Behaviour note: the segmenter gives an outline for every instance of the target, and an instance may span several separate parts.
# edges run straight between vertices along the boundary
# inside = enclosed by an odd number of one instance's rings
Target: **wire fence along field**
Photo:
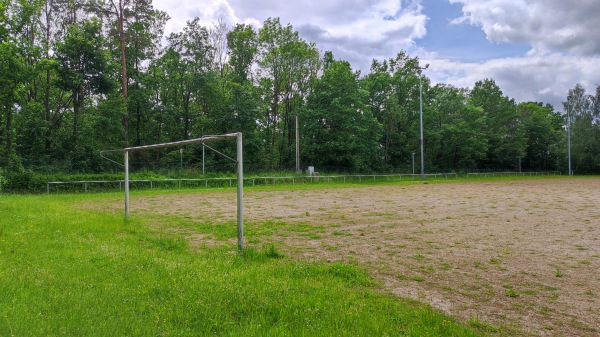
[[[287,176],[253,177],[244,178],[244,186],[290,185],[301,184],[353,183],[366,183],[389,182],[404,180],[421,180],[421,174],[390,174],[388,175],[339,175],[317,176]],[[130,188],[141,190],[166,189],[224,188],[237,186],[237,178],[222,178],[144,179],[130,180]],[[122,191],[124,187],[124,180],[87,180],[83,181],[61,181],[47,182],[46,193],[59,192],[95,192]],[[548,172],[497,172],[467,173],[466,178],[495,177],[561,175],[560,171],[550,171]],[[454,179],[460,177],[455,173],[438,173],[434,174],[425,174],[425,178]]]
[[[342,175],[320,176],[292,176],[270,177],[254,177],[244,178],[244,186],[290,185],[303,184],[352,183],[383,182],[390,182],[400,180],[418,180],[422,176],[418,174],[396,174],[394,175]],[[237,178],[205,178],[191,179],[154,179],[130,180],[130,188],[144,190],[163,189],[218,188],[237,187]],[[104,191],[120,191],[124,188],[125,180],[92,180],[88,181],[63,181],[47,182],[46,193],[57,192],[81,192]],[[425,178],[456,179],[458,174],[455,173],[440,173],[436,174],[425,174]]]
[[[471,173],[467,173],[467,177],[493,177],[514,176],[526,176],[549,175],[561,175],[561,171],[550,171],[548,172],[483,172]]]

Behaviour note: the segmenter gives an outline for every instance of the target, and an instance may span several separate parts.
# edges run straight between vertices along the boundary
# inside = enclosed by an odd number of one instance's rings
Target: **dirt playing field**
[[[508,335],[531,336],[600,336],[600,179],[550,179],[489,182],[360,186],[348,188],[332,187],[258,191],[250,190],[245,191],[245,215],[248,246],[260,247],[266,243],[274,243],[278,250],[292,258],[329,261],[340,260],[357,263],[368,269],[386,291],[425,302],[470,324],[482,326],[494,336],[498,327]],[[235,192],[227,190],[218,192],[169,194],[132,199],[132,214],[142,216],[149,214],[175,215],[201,222],[235,223]],[[211,237],[189,234],[197,246]]]

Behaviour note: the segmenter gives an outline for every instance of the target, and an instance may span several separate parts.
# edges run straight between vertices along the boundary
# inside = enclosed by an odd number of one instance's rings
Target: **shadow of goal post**
[[[181,146],[231,138],[237,138],[237,156],[236,160],[237,166],[237,219],[238,241],[238,248],[243,251],[244,247],[243,220],[243,153],[242,132],[219,135],[210,135],[199,138],[173,142],[123,148],[122,150],[111,150],[102,152],[124,152],[124,161],[125,179],[124,183],[125,195],[125,220],[128,221],[130,216],[129,211],[129,152],[142,151],[150,149],[154,149]]]

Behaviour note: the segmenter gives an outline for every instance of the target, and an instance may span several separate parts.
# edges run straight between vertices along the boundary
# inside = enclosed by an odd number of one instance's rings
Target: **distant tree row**
[[[575,173],[600,173],[600,87],[590,95],[579,85],[569,91],[561,114],[551,106],[533,102],[519,103],[504,95],[493,79],[482,79],[471,90],[442,84],[432,85],[419,66],[419,60],[401,51],[393,59],[373,61],[368,75],[355,71],[347,61],[336,59],[331,52],[320,52],[313,43],[303,40],[291,25],[282,25],[278,18],[266,20],[260,30],[241,23],[231,27],[220,21],[204,27],[198,19],[189,21],[181,32],[163,36],[168,14],[154,9],[150,0],[0,0],[0,170],[7,172],[21,171],[81,173],[104,172],[115,167],[100,156],[99,150],[196,138],[205,135],[243,131],[246,168],[251,171],[298,170],[312,165],[323,171],[352,172],[409,172],[414,156],[420,163],[419,93],[422,82],[425,161],[426,171],[521,170],[567,170],[567,112],[571,119],[571,156]],[[178,158],[174,152],[136,154],[138,163]],[[198,148],[180,158],[188,165],[200,162]],[[222,153],[234,153],[234,144],[208,144]],[[217,164],[221,156],[210,150],[207,161]]]

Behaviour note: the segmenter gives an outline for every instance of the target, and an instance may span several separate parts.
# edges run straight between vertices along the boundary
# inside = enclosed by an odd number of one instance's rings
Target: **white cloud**
[[[192,1],[177,1],[175,6],[171,0],[155,0],[153,3],[154,8],[160,10],[167,12],[171,18],[164,29],[167,35],[173,32],[181,32],[186,25],[186,21],[192,20],[197,16],[201,23],[207,26],[211,25],[219,19],[231,25],[241,21],[236,16],[234,11],[227,0],[214,0]]]
[[[596,0],[581,0],[575,1],[553,0],[448,0],[452,3],[461,4],[463,16],[453,21],[458,24],[466,22],[481,27],[490,41],[525,44],[532,46],[534,53],[557,52],[568,52],[578,55],[600,55],[600,26],[597,21],[600,16],[600,3]]]
[[[593,75],[600,73],[600,56],[593,56],[567,57],[558,53],[541,56],[530,56],[495,59],[480,63],[464,63],[446,60],[430,60],[431,67],[426,74],[431,77],[434,82],[441,82],[450,84],[460,87],[467,87],[472,88],[475,82],[487,78],[493,78],[507,97],[514,98],[517,102],[536,101],[552,104],[557,111],[562,111],[562,102],[565,98],[569,89],[580,83],[590,93],[595,92],[595,88],[598,84],[598,77]]]
[[[335,0],[321,1],[315,0],[289,1],[257,0],[253,1],[241,0],[211,0],[179,1],[175,7],[169,0],[154,0],[155,8],[166,11],[172,18],[165,29],[167,33],[183,30],[186,21],[197,16],[207,25],[221,18],[231,25],[240,22],[251,24],[258,28],[268,17],[279,17],[282,24],[291,23],[305,40],[316,43],[319,49],[333,51],[335,57],[350,61],[354,67],[368,71],[372,58],[387,58],[404,49],[413,48],[416,40],[425,36],[427,18],[423,13],[418,0],[403,1],[399,0]]]
[[[307,41],[316,43],[319,49],[333,51],[335,57],[349,61],[355,69],[362,69],[364,74],[369,70],[372,59],[386,59],[394,57],[400,50],[406,50],[412,55],[418,55],[424,63],[432,63],[426,74],[435,82],[442,82],[462,87],[472,87],[476,81],[492,77],[506,95],[520,101],[540,101],[553,104],[558,111],[569,89],[580,83],[591,93],[600,82],[600,29],[596,19],[600,16],[599,0],[579,0],[575,2],[560,0],[440,0],[462,5],[463,16],[453,21],[457,24],[470,24],[475,29],[482,29],[491,42],[526,45],[531,47],[529,53],[517,57],[492,59],[479,63],[467,63],[442,59],[443,51],[421,49],[417,42],[427,34],[426,26],[428,19],[419,0],[308,0],[286,1],[264,0],[180,0],[175,5],[169,0],[154,0],[155,7],[168,12],[172,18],[165,32],[182,31],[186,21],[198,16],[204,24],[209,25],[220,18],[229,24],[249,23],[258,29],[268,17],[278,17],[283,25],[290,23]]]
[[[303,37],[310,41],[317,43],[320,49],[333,51],[336,58],[340,58],[350,61],[356,68],[368,70],[373,58],[387,58],[392,57],[399,51],[413,48],[416,40],[425,36],[426,32],[426,16],[420,13],[418,9],[400,9],[396,10],[388,7],[385,11],[374,7],[365,9],[364,16],[354,21],[333,23],[324,21],[296,26]]]
[[[481,28],[489,41],[500,43],[513,43],[531,46],[529,53],[520,57],[492,59],[478,64],[461,63],[441,60],[431,62],[439,64],[439,79],[458,86],[472,87],[476,81],[486,78],[493,78],[507,96],[514,98],[518,101],[540,101],[554,105],[556,110],[562,110],[562,102],[570,89],[579,83],[591,93],[599,83],[600,63],[600,26],[597,21],[600,16],[600,5],[597,0],[564,1],[560,0],[448,0],[452,3],[461,4],[463,16],[454,20],[455,25],[467,23]]]

